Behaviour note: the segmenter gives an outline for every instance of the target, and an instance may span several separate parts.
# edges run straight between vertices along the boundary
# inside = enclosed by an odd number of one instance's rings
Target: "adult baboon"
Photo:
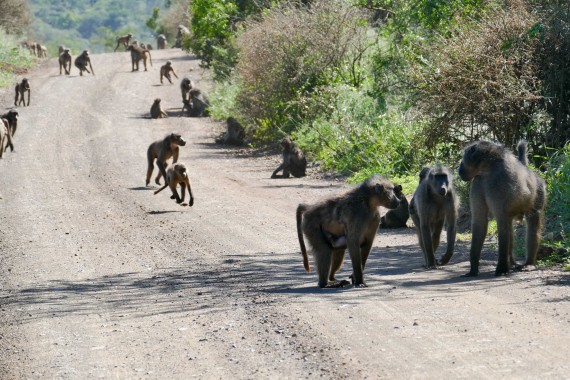
[[[179,151],[179,146],[186,146],[186,141],[181,136],[180,134],[172,133],[161,140],[158,140],[150,144],[147,150],[147,160],[148,166],[146,180],[146,185],[149,186],[154,166],[155,158],[159,171],[155,179],[155,183],[159,185],[161,176],[166,177],[166,161],[172,157],[173,159],[173,164],[178,161]]]
[[[303,153],[293,142],[290,138],[285,137],[281,140],[282,154],[282,162],[277,169],[275,169],[270,178],[289,178],[290,174],[298,178],[306,175],[307,162]],[[283,169],[283,175],[277,175],[277,173]]]
[[[166,77],[172,85],[171,75],[170,77],[170,71],[178,80],[178,78],[172,66],[172,62],[171,61],[167,61],[160,69],[160,79],[161,85],[163,82],[163,77]]]
[[[0,158],[4,157],[3,156],[4,151],[10,146],[12,152],[14,149],[9,124],[7,120],[3,118],[0,118]]]
[[[166,171],[165,184],[164,186],[154,192],[155,196],[157,194],[168,186],[169,186],[172,192],[171,199],[175,199],[178,204],[183,204],[185,197],[185,192],[186,188],[188,189],[189,199],[189,207],[193,206],[194,200],[191,189],[190,182],[186,166],[182,163],[171,164],[173,165],[169,165]],[[177,185],[180,185],[181,189],[181,195],[180,197],[177,191]]]
[[[158,118],[166,118],[169,116],[164,111],[161,106],[161,100],[160,98],[156,98],[153,103],[151,107],[150,112],[151,118],[157,119]]]
[[[38,43],[37,42],[36,47],[37,56],[41,58],[47,58],[47,49],[45,46]]]
[[[187,27],[183,25],[179,25],[176,37],[175,44],[174,48],[181,48],[184,37],[190,33],[188,28]]]
[[[20,83],[17,83],[15,87],[15,100],[14,105],[17,106],[22,103],[26,106],[25,95],[27,91],[28,99],[27,105],[29,106],[30,102],[30,98],[31,90],[28,79],[27,78],[23,78]]]
[[[189,93],[191,89],[192,89],[194,85],[192,81],[188,78],[183,78],[180,84],[181,93],[182,95],[182,99],[183,103],[187,103],[185,102],[189,100]]]
[[[129,45],[129,43],[131,36],[132,38],[132,34],[129,33],[129,34],[123,36],[119,36],[116,41],[117,43],[115,48],[114,51],[118,50],[117,49],[120,45],[124,45],[124,46],[126,50]]]
[[[92,67],[90,58],[88,50],[84,50],[75,60],[74,62],[75,66],[79,69],[80,73],[80,76],[82,76],[84,71],[93,75],[95,75]],[[87,68],[87,64],[91,70],[91,73]]]
[[[12,137],[15,135],[17,128],[19,114],[16,110],[12,109],[7,112],[1,115],[0,114],[0,118],[7,120],[9,125],[10,133]]]
[[[66,49],[63,45],[59,45],[58,48],[58,55],[59,55]]]
[[[244,144],[245,135],[245,131],[242,125],[233,117],[229,117],[226,121],[227,128],[226,132],[222,137],[215,140],[217,144],[222,144],[237,145],[239,146]]]
[[[432,168],[424,168],[420,174],[420,182],[413,196],[410,206],[410,214],[414,223],[419,243],[424,256],[426,268],[431,269],[439,265],[446,265],[453,255],[456,237],[456,228],[459,199],[453,187],[453,176],[448,168],[438,164]],[[444,221],[447,225],[447,247],[445,255],[438,262],[435,258],[435,252],[439,244]]]
[[[150,52],[148,49],[143,49],[139,46],[132,44],[127,47],[127,50],[130,50],[131,54],[132,67],[132,71],[139,71],[139,61],[143,60],[145,71],[147,71],[147,58],[150,62],[151,67],[152,65],[152,60]]]
[[[499,250],[499,258],[495,273],[496,276],[509,273],[511,267],[516,265],[513,250],[513,218],[526,219],[526,261],[522,269],[532,269],[536,264],[536,257],[539,244],[547,197],[545,183],[543,179],[527,167],[527,143],[522,139],[517,146],[518,158],[502,145],[486,141],[475,142],[466,147],[458,170],[460,178],[465,181],[471,181],[470,190],[470,198],[472,238],[470,254],[470,271],[466,276],[477,276],[479,272],[479,259],[487,231],[489,211],[497,221]]]
[[[347,247],[353,267],[352,282],[358,287],[366,287],[363,277],[363,271],[373,243],[380,222],[379,205],[392,209],[397,207],[400,203],[396,193],[401,191],[401,186],[394,186],[389,180],[373,177],[354,189],[342,195],[325,200],[313,205],[299,204],[296,214],[298,236],[305,269],[308,273],[310,269],[306,248],[304,243],[303,234],[306,236],[312,249],[318,275],[318,287],[337,287],[345,285],[347,281],[338,282],[335,278],[335,274],[340,269]]]
[[[166,49],[167,41],[167,40],[164,34],[161,34],[157,36],[157,49],[161,50],[162,49]]]
[[[62,67],[64,70],[66,75],[70,74],[71,67],[72,57],[70,53],[70,49],[64,49],[62,53],[60,53],[59,58],[59,62],[60,76],[62,73]]]
[[[410,215],[409,210],[409,204],[405,195],[403,194],[396,194],[400,199],[400,204],[396,209],[387,211],[386,214],[381,217],[380,226],[382,228],[402,228],[407,227],[407,221]]]
[[[188,115],[191,117],[196,117],[209,116],[209,101],[206,95],[202,93],[202,91],[196,88],[192,88],[189,92],[189,98],[187,101],[183,101],[184,104],[183,109],[188,108]]]

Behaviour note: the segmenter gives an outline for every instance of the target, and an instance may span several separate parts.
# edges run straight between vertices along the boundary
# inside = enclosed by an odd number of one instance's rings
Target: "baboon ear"
[[[396,185],[394,188],[394,192],[397,193],[401,193],[402,190],[402,186],[400,185]]]

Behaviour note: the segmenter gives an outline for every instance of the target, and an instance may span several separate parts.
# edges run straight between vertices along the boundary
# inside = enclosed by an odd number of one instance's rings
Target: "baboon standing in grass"
[[[351,276],[353,284],[357,287],[366,287],[363,277],[363,271],[373,243],[380,221],[379,206],[393,209],[397,207],[400,201],[396,194],[401,192],[401,186],[394,186],[389,180],[373,177],[357,187],[342,195],[325,200],[313,205],[300,204],[297,209],[296,214],[298,236],[305,269],[309,272],[310,268],[303,235],[307,237],[315,259],[319,287],[341,287],[349,283],[345,280],[338,282],[335,277],[336,272],[340,269],[347,247],[352,262],[353,272]]]
[[[512,266],[529,270],[535,268],[547,196],[545,181],[527,166],[527,143],[523,139],[517,145],[518,158],[502,145],[486,141],[475,142],[466,147],[458,170],[460,178],[465,181],[471,181],[470,190],[470,206],[472,215],[471,224],[472,240],[470,252],[470,271],[466,276],[477,276],[479,272],[479,260],[487,230],[489,212],[496,218],[498,231],[499,255],[495,276],[508,274]],[[526,221],[526,261],[523,267],[517,267],[513,252],[513,219],[520,219],[524,217]]]
[[[178,160],[179,152],[179,146],[186,146],[186,141],[181,136],[180,134],[172,133],[161,140],[158,140],[150,144],[147,150],[147,160],[148,166],[146,180],[146,186],[150,185],[150,181],[154,167],[154,160],[160,170],[155,179],[155,184],[160,185],[160,177],[164,176],[166,179],[166,163],[172,156],[174,165]]]
[[[28,107],[30,103],[30,98],[31,90],[28,79],[23,77],[22,81],[15,86],[15,98],[14,105],[17,106],[22,103],[26,106],[25,95],[27,91],[28,102],[27,103]]]
[[[186,166],[182,163],[171,164],[173,165],[169,165],[166,171],[165,184],[164,186],[154,192],[155,195],[169,186],[172,192],[171,199],[176,199],[177,204],[182,204],[184,207],[185,192],[186,188],[188,189],[189,199],[189,207],[193,206],[194,200],[192,193],[188,174]],[[181,195],[180,197],[177,191],[177,186],[180,185],[181,189]]]
[[[456,237],[456,228],[459,200],[453,186],[453,177],[449,169],[441,165],[437,165],[432,168],[424,168],[420,174],[420,182],[413,196],[410,206],[410,213],[415,226],[420,246],[424,255],[426,269],[432,269],[439,265],[446,265],[453,255]],[[435,252],[439,244],[444,221],[447,225],[447,247],[445,255],[438,262],[435,258]]]
[[[277,169],[275,169],[270,178],[289,178],[290,174],[298,178],[306,175],[307,162],[303,153],[293,142],[290,138],[284,137],[280,144],[283,150],[282,153],[282,162]],[[283,175],[277,175],[277,173],[283,169]]]

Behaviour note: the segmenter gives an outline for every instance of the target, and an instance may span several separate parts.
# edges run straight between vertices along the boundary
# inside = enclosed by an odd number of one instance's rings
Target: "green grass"
[[[7,87],[15,83],[18,77],[26,73],[28,69],[32,67],[36,60],[26,49],[20,47],[19,42],[16,37],[6,34],[0,27],[0,87]]]

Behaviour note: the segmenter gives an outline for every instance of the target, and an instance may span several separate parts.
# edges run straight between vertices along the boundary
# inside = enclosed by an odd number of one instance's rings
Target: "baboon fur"
[[[162,49],[166,49],[167,41],[167,40],[164,34],[161,34],[157,36],[157,49],[161,50]]]
[[[148,49],[144,49],[137,45],[133,43],[126,48],[131,52],[132,71],[139,71],[139,63],[142,59],[145,71],[147,71],[147,59],[152,67],[152,60],[150,52]]]
[[[193,83],[189,78],[183,78],[180,84],[181,93],[182,97],[182,102],[185,103],[189,100],[189,93],[191,89],[192,89],[194,84]]]
[[[407,227],[407,222],[410,216],[409,211],[409,204],[407,199],[404,194],[396,194],[400,199],[400,204],[396,209],[387,211],[386,214],[381,217],[380,228],[402,228]]]
[[[84,71],[93,75],[95,75],[94,71],[92,67],[90,58],[88,50],[84,50],[75,60],[74,63],[76,67],[80,70],[80,76],[82,76]],[[91,70],[91,73],[87,68],[87,64]]]
[[[456,230],[459,199],[453,186],[453,177],[450,170],[446,167],[441,165],[437,165],[432,168],[423,168],[420,174],[420,181],[410,204],[410,214],[414,223],[420,246],[424,256],[426,268],[431,269],[439,265],[446,265],[453,255],[456,238]],[[441,233],[445,222],[447,226],[447,249],[441,260],[436,261],[435,252],[439,245]]]
[[[470,190],[471,226],[472,240],[470,252],[470,270],[467,276],[477,276],[479,272],[479,259],[487,231],[489,212],[496,218],[498,233],[499,256],[495,276],[508,274],[512,267],[529,270],[535,268],[547,197],[545,181],[527,166],[527,142],[521,139],[517,147],[518,158],[502,145],[486,141],[474,142],[466,147],[458,170],[460,178],[465,181],[471,181]],[[526,260],[524,266],[516,266],[513,250],[513,218],[522,219],[526,219]]]
[[[13,147],[12,136],[11,136],[9,124],[7,120],[3,118],[0,118],[0,158],[3,158],[3,154],[4,152],[7,148],[9,146],[11,147],[11,151],[13,151]]]
[[[70,53],[70,49],[63,49],[63,51],[59,54],[59,58],[58,59],[59,63],[60,75],[62,75],[62,67],[64,70],[66,75],[70,74],[71,67],[72,57]]]
[[[395,209],[400,203],[396,193],[401,191],[401,186],[394,186],[389,180],[373,177],[357,187],[342,195],[324,200],[313,205],[299,204],[296,213],[297,231],[305,268],[308,273],[310,268],[303,235],[307,238],[312,250],[316,265],[319,287],[341,287],[349,282],[343,280],[339,282],[335,279],[335,275],[340,268],[347,248],[351,259],[353,270],[351,278],[353,283],[356,287],[366,287],[362,274],[380,222],[379,206]]]
[[[225,134],[220,138],[216,139],[216,143],[222,144],[235,145],[240,146],[244,144],[245,136],[245,131],[243,127],[236,119],[232,117],[228,117],[226,121],[226,125],[227,129]]]
[[[155,195],[169,186],[172,192],[171,199],[176,199],[177,204],[183,204],[185,197],[185,192],[186,188],[188,189],[189,199],[188,205],[191,207],[194,203],[194,199],[192,194],[189,177],[188,175],[186,166],[182,163],[177,163],[175,164],[169,165],[166,171],[165,184],[164,186],[154,192]],[[177,185],[180,185],[181,189],[181,195],[180,197],[177,191]]]
[[[151,118],[157,119],[158,118],[167,118],[168,116],[161,106],[161,100],[160,98],[156,98],[153,103],[151,107],[150,112]]]
[[[160,69],[160,79],[161,85],[163,82],[163,77],[165,77],[172,85],[172,82],[170,74],[171,72],[178,80],[178,78],[172,66],[172,62],[171,61],[167,61]]]
[[[123,36],[119,36],[116,41],[118,41],[117,42],[116,46],[114,50],[115,52],[120,45],[124,45],[124,46],[126,50],[129,45],[129,43],[131,36],[132,38],[132,34],[129,33],[129,34]]]
[[[12,109],[7,112],[1,115],[0,114],[0,118],[6,119],[8,121],[11,134],[12,138],[15,134],[17,129],[18,123],[18,119],[19,115],[18,111]]]
[[[296,177],[302,177],[306,175],[307,162],[303,153],[293,142],[289,137],[285,137],[281,140],[282,154],[282,162],[277,169],[275,169],[270,178],[289,178],[291,174]],[[276,174],[283,169],[282,175]]]
[[[171,158],[173,159],[172,163],[174,164],[178,161],[179,151],[179,146],[186,146],[186,141],[181,136],[180,134],[172,133],[163,138],[165,139],[158,140],[150,144],[147,150],[147,160],[148,166],[147,170],[146,183],[147,187],[150,183],[150,181],[154,167],[154,159],[160,171],[159,172],[155,179],[155,184],[160,185],[160,179],[163,175],[166,179],[166,162]]]
[[[198,117],[209,116],[209,101],[206,95],[200,90],[196,88],[192,88],[189,92],[189,99],[186,101],[183,100],[184,104],[183,111],[186,107],[188,110],[188,115],[191,117]]]
[[[17,83],[15,87],[15,98],[14,105],[17,106],[22,103],[25,107],[26,106],[25,95],[27,91],[28,99],[27,106],[29,106],[30,102],[31,89],[27,78],[23,78],[20,83]]]

